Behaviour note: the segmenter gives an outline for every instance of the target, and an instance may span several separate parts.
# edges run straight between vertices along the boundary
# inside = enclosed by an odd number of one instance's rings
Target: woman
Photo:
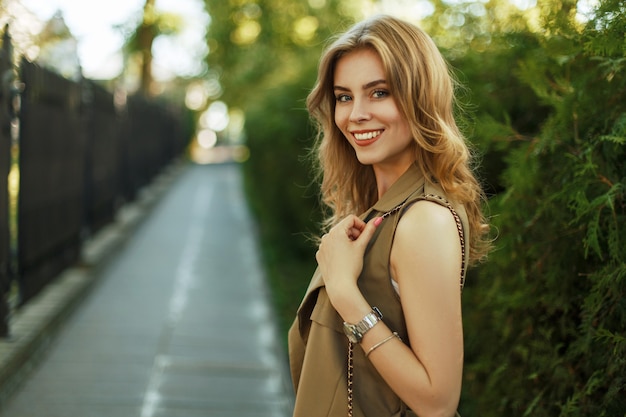
[[[460,289],[463,285],[466,266],[486,256],[488,227],[481,212],[482,191],[469,166],[470,157],[467,145],[454,120],[454,84],[445,61],[430,38],[415,26],[388,16],[378,16],[355,25],[332,44],[321,57],[317,82],[307,101],[309,112],[319,124],[317,150],[323,200],[332,212],[316,256],[318,266],[289,334],[290,363],[296,395],[294,416],[318,417],[323,416],[455,416],[460,395],[463,363],[463,340]]]

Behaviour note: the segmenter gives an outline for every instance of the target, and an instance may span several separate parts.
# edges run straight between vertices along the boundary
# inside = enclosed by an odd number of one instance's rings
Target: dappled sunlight
[[[190,157],[197,164],[209,164],[231,162],[245,162],[249,156],[249,148],[243,145],[243,126],[245,118],[243,112],[236,108],[230,109],[226,103],[219,101],[214,101],[198,116],[196,136],[190,146]]]
[[[294,24],[293,32],[294,42],[305,45],[314,39],[317,31],[319,27],[319,22],[317,18],[313,16],[306,16],[297,20]]]
[[[216,132],[210,129],[203,129],[198,133],[197,140],[200,147],[204,149],[210,149],[214,147],[217,143],[217,136]]]
[[[220,132],[227,128],[229,123],[229,112],[228,107],[223,101],[214,101],[208,108],[208,109],[201,114],[199,120],[199,125],[203,128],[210,129],[216,132]]]
[[[251,20],[242,23],[238,27],[232,34],[231,40],[238,45],[248,45],[254,43],[261,32],[261,25],[256,21]]]
[[[234,20],[237,26],[235,30],[231,34],[231,41],[238,45],[249,45],[255,42],[262,29],[261,25],[258,21],[262,14],[261,8],[257,4],[251,3],[242,7],[234,16]]]
[[[225,145],[215,146],[208,148],[201,146],[198,141],[194,141],[190,147],[190,157],[193,162],[201,165],[225,163],[231,162],[242,163],[248,160],[250,152],[247,146],[243,145]]]

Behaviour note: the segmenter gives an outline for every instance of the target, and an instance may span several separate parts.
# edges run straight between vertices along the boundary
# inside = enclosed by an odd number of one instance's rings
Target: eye
[[[345,94],[339,94],[335,96],[337,102],[347,102],[351,100],[351,98],[349,95]]]
[[[372,92],[372,96],[375,98],[384,98],[389,96],[391,94],[386,90],[375,90]]]

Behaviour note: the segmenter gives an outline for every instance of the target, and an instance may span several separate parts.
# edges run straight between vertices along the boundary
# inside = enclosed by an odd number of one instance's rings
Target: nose
[[[354,99],[353,104],[350,115],[350,122],[360,123],[371,119],[371,114],[368,107],[366,102],[363,100]]]

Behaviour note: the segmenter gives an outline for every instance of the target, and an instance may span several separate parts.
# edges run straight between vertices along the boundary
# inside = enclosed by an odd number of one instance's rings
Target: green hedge
[[[263,95],[265,99],[261,100],[248,111],[246,119],[246,129],[251,158],[244,165],[246,190],[253,210],[257,217],[268,274],[273,290],[273,295],[283,334],[291,323],[315,267],[314,248],[311,237],[317,234],[321,214],[318,202],[318,188],[313,182],[312,166],[308,155],[313,136],[304,100],[313,75],[304,72],[300,79],[266,90]]]
[[[534,34],[535,41],[525,44],[512,71],[517,82],[532,89],[536,98],[521,111],[530,114],[542,111],[547,116],[537,131],[520,132],[511,127],[513,143],[504,156],[506,166],[499,180],[505,190],[490,202],[493,222],[499,232],[496,247],[489,262],[477,270],[466,291],[467,366],[464,398],[468,416],[626,416],[626,210],[626,32],[626,16],[624,3],[603,2],[595,18],[583,29],[576,25],[567,3],[544,14],[545,30]]]

